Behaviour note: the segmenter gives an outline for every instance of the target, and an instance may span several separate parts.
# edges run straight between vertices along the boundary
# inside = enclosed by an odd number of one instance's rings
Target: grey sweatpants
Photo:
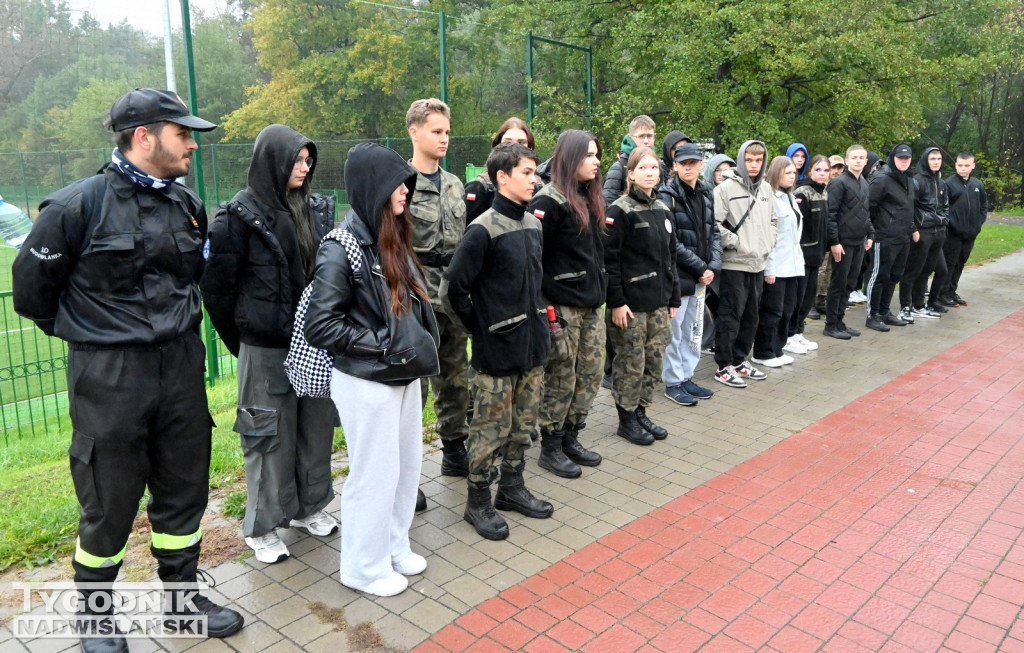
[[[325,507],[334,497],[330,464],[334,427],[340,423],[334,404],[330,398],[297,397],[285,374],[283,364],[287,349],[265,348],[241,343],[238,358],[238,407],[234,430],[240,434],[248,494],[242,533],[247,537],[264,535],[277,527],[286,526],[291,519],[306,517]]]

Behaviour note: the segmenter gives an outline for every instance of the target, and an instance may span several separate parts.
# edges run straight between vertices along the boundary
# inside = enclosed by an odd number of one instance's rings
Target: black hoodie
[[[885,244],[898,244],[910,242],[912,233],[917,229],[914,218],[915,196],[910,170],[900,171],[896,168],[895,160],[890,151],[889,162],[878,171],[869,181],[870,195],[870,213],[876,241]]]
[[[247,187],[222,206],[210,228],[208,262],[200,283],[205,306],[215,328],[230,352],[237,355],[240,342],[262,347],[287,348],[290,341],[294,314],[300,295],[311,278],[303,264],[295,222],[287,207],[287,187],[298,153],[305,147],[314,161],[304,181],[309,184],[316,166],[317,149],[314,143],[298,132],[284,125],[269,125],[258,135],[248,173]],[[334,226],[334,200],[314,195],[310,206],[311,238],[313,245]]]
[[[309,344],[333,353],[335,369],[352,376],[391,385],[399,385],[439,373],[437,346],[439,339],[436,321],[429,303],[409,290],[407,310],[397,319],[392,310],[391,294],[381,266],[380,251],[377,243],[383,210],[398,187],[404,184],[412,197],[418,173],[394,151],[375,144],[363,143],[349,150],[345,168],[345,184],[352,207],[341,228],[356,237],[362,261],[361,277],[355,277],[350,260],[356,255],[335,239],[325,239],[319,248],[304,333]],[[415,257],[409,256],[409,264],[423,283]]]
[[[936,147],[930,147],[925,149],[917,163],[917,171],[914,177],[915,191],[915,222],[920,230],[936,231],[944,228],[948,221],[949,211],[948,194],[946,186],[942,180],[940,172],[931,172],[928,162],[929,153],[941,151]]]
[[[666,184],[670,178],[674,163],[673,155],[672,151],[675,145],[683,141],[692,142],[692,139],[684,132],[677,130],[670,130],[663,139],[662,151],[661,172],[661,177],[660,184]]]

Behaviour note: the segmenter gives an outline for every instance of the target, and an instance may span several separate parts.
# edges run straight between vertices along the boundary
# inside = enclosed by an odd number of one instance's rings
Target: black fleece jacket
[[[583,308],[598,308],[604,303],[606,284],[602,227],[592,215],[588,214],[586,227],[581,229],[575,214],[564,196],[552,183],[537,191],[527,209],[542,222],[543,238],[543,279],[542,288],[545,299],[554,304]],[[586,189],[581,187],[580,191],[586,197]]]
[[[681,303],[678,274],[675,267],[676,237],[671,213],[665,205],[634,187],[627,195],[619,199],[609,207],[606,218],[605,265],[608,275],[607,306],[614,309],[627,304],[632,312],[648,312],[667,307],[679,307]]]
[[[827,240],[828,196],[826,185],[812,181],[808,176],[799,181],[794,194],[798,204],[802,219],[801,238],[800,243],[804,258],[805,267],[820,267],[828,250]]]
[[[491,207],[469,225],[442,280],[440,296],[447,314],[457,317],[472,337],[472,366],[480,372],[493,376],[505,376],[522,373],[547,363],[550,347],[549,326],[541,293],[542,273],[542,229],[540,220],[526,210],[526,205],[516,203],[500,194],[496,194]]]

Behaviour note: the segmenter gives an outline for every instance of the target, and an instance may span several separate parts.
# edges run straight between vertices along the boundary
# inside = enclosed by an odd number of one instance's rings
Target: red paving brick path
[[[415,651],[708,651],[1024,651],[1024,471],[1024,314],[1022,310],[861,398],[792,437],[481,604],[419,646]]]

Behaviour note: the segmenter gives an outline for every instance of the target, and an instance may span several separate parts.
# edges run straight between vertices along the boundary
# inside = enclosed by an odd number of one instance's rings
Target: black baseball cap
[[[908,145],[904,144],[900,144],[894,149],[892,154],[893,158],[906,157],[912,157],[912,150]]]
[[[700,148],[696,145],[688,142],[680,145],[675,149],[674,157],[673,158],[675,162],[681,162],[693,160],[704,160]]]
[[[147,88],[137,88],[115,101],[110,111],[111,129],[115,132],[159,122],[170,122],[202,132],[214,130],[217,125],[192,115],[182,99],[172,91]]]

